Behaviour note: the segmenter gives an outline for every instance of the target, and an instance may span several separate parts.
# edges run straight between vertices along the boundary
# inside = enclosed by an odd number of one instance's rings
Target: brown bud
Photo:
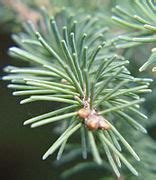
[[[81,118],[86,119],[89,115],[89,113],[88,109],[83,108],[78,111],[78,116]]]
[[[103,130],[107,130],[111,128],[110,127],[108,123],[106,121],[102,116],[99,116],[99,129]]]
[[[97,130],[99,127],[99,118],[96,114],[93,114],[89,115],[89,116],[85,122],[86,125],[89,130]]]

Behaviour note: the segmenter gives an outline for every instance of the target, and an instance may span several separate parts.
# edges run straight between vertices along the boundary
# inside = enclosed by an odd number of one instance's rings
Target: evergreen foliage
[[[122,35],[118,37],[119,39],[118,43],[116,45],[117,48],[129,48],[131,47],[140,45],[144,43],[151,43],[156,42],[156,38],[155,34],[156,28],[156,12],[155,14],[156,10],[155,2],[151,0],[133,0],[129,2],[127,6],[123,7],[119,5],[115,5],[117,6],[113,9],[114,15],[112,18],[113,20],[118,23],[125,28],[126,28],[125,34]],[[147,68],[147,67],[155,62],[156,51],[154,47],[151,51],[152,53],[147,62],[138,70],[143,71]],[[153,71],[155,71],[155,67],[154,66]]]
[[[134,46],[149,42],[154,42],[155,20],[155,4],[151,1],[131,1],[122,8],[118,5],[112,10],[115,15],[111,18],[122,26],[125,32],[119,36],[108,28],[112,27],[116,30],[116,25],[108,19],[106,22],[102,22],[103,16],[99,4],[96,8],[93,4],[88,9],[89,15],[82,9],[76,10],[75,5],[80,8],[83,3],[77,3],[74,1],[70,8],[64,8],[51,13],[43,9],[36,8],[41,18],[36,21],[28,21],[23,24],[23,31],[12,36],[18,47],[10,47],[9,52],[10,56],[24,62],[24,67],[7,66],[4,70],[7,74],[2,79],[10,82],[7,87],[14,90],[13,95],[24,97],[19,104],[33,103],[40,101],[46,101],[52,103],[60,103],[56,110],[39,115],[25,121],[24,125],[29,125],[33,128],[53,123],[59,127],[59,137],[50,147],[43,156],[43,160],[58,150],[57,158],[60,162],[59,165],[66,163],[75,159],[81,155],[85,160],[64,172],[61,177],[68,178],[73,174],[91,167],[99,169],[104,169],[115,174],[115,177],[123,177],[131,179],[136,179],[135,175],[141,174],[139,178],[151,177],[151,180],[155,175],[155,170],[152,168],[155,164],[152,159],[146,159],[150,151],[155,152],[154,143],[147,134],[147,130],[145,129],[147,117],[144,113],[140,105],[145,99],[142,94],[150,92],[149,86],[153,79],[148,78],[134,77],[126,66],[130,63],[119,50],[120,48],[129,49]],[[155,48],[153,48],[151,57],[139,70],[145,70],[148,65],[155,61]],[[91,153],[94,161],[86,160]],[[144,147],[145,141],[148,145],[148,148]],[[107,177],[113,177],[109,173]],[[143,170],[146,165],[146,171]],[[78,140],[74,141],[78,136]],[[133,177],[129,172],[133,173]],[[65,4],[70,2],[68,0]]]

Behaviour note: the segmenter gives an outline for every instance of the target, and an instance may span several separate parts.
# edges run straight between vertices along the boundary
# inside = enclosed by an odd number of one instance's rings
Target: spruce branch
[[[15,90],[13,95],[15,95],[27,97],[20,102],[22,104],[38,101],[58,102],[63,105],[63,108],[34,117],[25,121],[23,125],[31,124],[32,128],[44,125],[58,121],[63,124],[66,120],[67,124],[63,132],[60,136],[52,145],[44,155],[42,159],[45,159],[59,149],[57,158],[59,160],[68,143],[68,139],[76,133],[81,136],[83,157],[86,158],[88,152],[91,152],[95,161],[99,164],[104,165],[103,154],[106,154],[108,160],[117,176],[121,176],[117,167],[121,168],[121,160],[134,175],[139,175],[135,169],[121,152],[121,143],[138,162],[140,159],[137,154],[126,140],[121,134],[117,127],[118,114],[127,119],[133,127],[145,133],[145,129],[134,119],[127,114],[134,113],[142,117],[146,117],[139,112],[139,104],[145,101],[137,95],[143,92],[149,92],[148,85],[150,80],[142,78],[136,78],[132,77],[126,66],[128,62],[125,58],[117,55],[115,49],[112,55],[112,50],[111,43],[108,47],[109,42],[105,40],[105,34],[101,35],[101,30],[103,33],[103,27],[99,27],[98,19],[91,17],[81,18],[81,15],[76,15],[71,18],[67,12],[62,18],[62,11],[52,18],[46,17],[50,21],[43,28],[39,26],[36,30],[30,23],[25,26],[30,30],[23,34],[19,34],[16,39],[20,47],[14,47],[10,48],[10,56],[27,62],[27,68],[8,66],[5,70],[9,75],[4,76],[2,80],[8,80],[12,82],[7,87]],[[96,34],[99,29],[100,33]]]

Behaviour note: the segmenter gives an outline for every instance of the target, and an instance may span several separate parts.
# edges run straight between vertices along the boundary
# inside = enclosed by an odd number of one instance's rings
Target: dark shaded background
[[[7,83],[0,81],[0,180],[11,180],[9,179],[17,180],[41,180],[46,179],[48,180],[53,179],[57,179],[59,172],[57,169],[52,166],[52,158],[46,161],[42,161],[41,157],[46,150],[52,143],[55,137],[52,133],[51,127],[47,127],[41,128],[35,129],[31,129],[27,126],[23,126],[23,121],[35,115],[46,111],[48,105],[44,104],[27,105],[21,106],[19,103],[20,99],[16,97],[13,97],[11,93],[12,91],[6,88]],[[2,69],[7,65],[12,63],[11,58],[7,56],[8,47],[12,46],[13,44],[9,35],[10,34],[0,34],[0,69],[2,77],[3,73]]]

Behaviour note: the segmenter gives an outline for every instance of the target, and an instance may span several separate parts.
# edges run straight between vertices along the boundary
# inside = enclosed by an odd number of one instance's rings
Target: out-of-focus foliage
[[[129,1],[129,3],[123,4],[120,5],[120,3],[113,8],[113,12],[114,14],[111,18],[116,22],[121,25],[121,26],[124,30],[124,34],[121,34],[118,38],[119,40],[116,45],[117,48],[129,48],[135,46],[136,46],[147,43],[155,43],[156,41],[156,37],[155,33],[156,29],[156,9],[155,2],[152,0],[131,0],[133,1]],[[154,48],[153,48],[151,53],[152,53],[147,62],[142,66],[141,65],[140,71],[144,71],[147,67],[156,62],[156,49]],[[154,68],[153,69],[154,72],[156,69]]]
[[[42,8],[45,8],[49,15],[54,15],[64,7],[72,8],[72,9],[76,11],[79,9],[85,9],[85,11],[89,13],[93,13],[98,12],[99,16],[102,16],[103,20],[108,21],[108,14],[107,14],[109,10],[112,6],[112,4],[115,4],[115,0],[110,0],[112,1],[106,0],[87,0],[83,1],[83,0],[78,1],[74,0],[63,0],[65,1],[59,0],[33,0],[35,1],[27,0],[0,0],[0,19],[1,17],[0,25],[4,28],[0,31],[3,32],[18,32],[21,27],[21,22],[30,20],[34,22],[35,23],[41,18],[39,13]],[[101,15],[104,10],[105,12],[105,16]]]

